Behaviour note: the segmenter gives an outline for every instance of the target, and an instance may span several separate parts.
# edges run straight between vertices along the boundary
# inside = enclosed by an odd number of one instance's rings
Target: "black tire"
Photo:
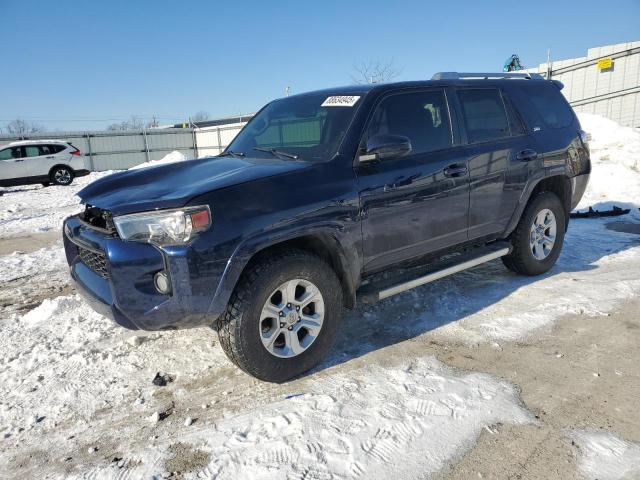
[[[509,255],[502,257],[503,264],[514,272],[525,275],[540,275],[551,269],[556,262],[561,252],[565,233],[566,218],[565,211],[560,200],[557,195],[551,192],[541,192],[532,199],[525,209],[516,228],[510,237],[513,250]],[[530,244],[531,228],[536,216],[545,209],[551,210],[555,217],[556,225],[555,243],[547,257],[541,260],[535,257]]]
[[[50,178],[52,183],[57,185],[66,186],[71,184],[74,178],[74,173],[72,169],[68,167],[64,166],[56,166],[51,170],[50,174]]]
[[[221,345],[226,354],[233,363],[249,374],[261,380],[280,383],[299,375],[316,365],[330,349],[340,325],[343,312],[343,302],[341,285],[333,269],[321,258],[302,250],[291,250],[275,253],[262,259],[247,269],[244,273],[231,297],[226,311],[217,321],[216,325]],[[262,343],[259,332],[260,314],[271,293],[284,283],[293,279],[301,279],[313,283],[321,293],[324,303],[324,320],[318,336],[303,352],[294,357],[284,358],[273,355]]]
[[[42,182],[42,186],[45,187],[49,187],[51,185],[50,182]]]

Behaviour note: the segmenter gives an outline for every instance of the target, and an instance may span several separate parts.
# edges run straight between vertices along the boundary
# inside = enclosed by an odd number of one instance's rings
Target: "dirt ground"
[[[627,441],[640,442],[640,352],[640,300],[635,299],[623,304],[611,314],[598,316],[576,315],[565,316],[547,329],[538,331],[521,341],[470,345],[443,340],[430,332],[370,352],[347,363],[335,365],[314,375],[316,381],[338,372],[347,372],[363,362],[391,365],[415,356],[435,355],[441,362],[458,369],[492,374],[513,384],[519,389],[522,403],[537,419],[537,423],[516,426],[498,424],[484,430],[473,448],[461,457],[453,460],[439,475],[439,479],[467,479],[471,478],[564,479],[581,478],[577,466],[579,448],[566,433],[571,429],[605,430]],[[234,411],[234,392],[255,388],[257,397],[277,394],[304,384],[310,377],[300,379],[285,387],[270,387],[264,391],[255,380],[231,370],[223,378],[216,380],[213,385],[194,384],[193,409],[197,408],[202,398],[219,398],[221,408]],[[170,471],[185,472],[197,470],[208,462],[207,454],[176,445]],[[20,250],[31,251],[57,242],[57,236],[47,234],[20,238]],[[0,252],[15,250],[13,240],[1,240]],[[218,395],[223,386],[230,394]],[[211,413],[202,411],[202,421]],[[51,296],[58,296],[59,292],[50,292]],[[229,389],[230,380],[236,385]]]

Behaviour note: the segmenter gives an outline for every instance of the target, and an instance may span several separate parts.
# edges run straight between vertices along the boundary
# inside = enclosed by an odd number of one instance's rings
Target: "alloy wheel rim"
[[[535,217],[531,226],[530,233],[530,248],[535,259],[540,261],[546,259],[550,254],[555,244],[557,229],[557,223],[554,213],[549,209],[543,209]]]
[[[324,322],[325,310],[323,297],[318,287],[311,282],[301,279],[293,279],[282,284],[272,292],[269,296],[262,309],[258,326],[260,338],[265,349],[274,356],[282,358],[291,358],[300,355],[310,347],[320,334]]]
[[[60,183],[67,183],[71,180],[71,176],[70,172],[64,169],[60,169],[55,171],[54,178]]]

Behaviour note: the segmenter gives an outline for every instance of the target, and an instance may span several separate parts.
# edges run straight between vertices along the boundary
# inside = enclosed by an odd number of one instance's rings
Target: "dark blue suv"
[[[310,369],[327,352],[338,330],[344,308],[352,308],[357,300],[375,301],[498,257],[510,269],[529,276],[549,271],[559,256],[570,213],[585,191],[590,171],[589,148],[576,116],[560,92],[562,84],[534,75],[441,73],[426,81],[335,88],[274,100],[257,113],[220,156],[118,173],[94,182],[79,192],[86,210],[64,221],[64,244],[73,279],[95,309],[128,329],[156,330],[210,325],[218,331],[222,347],[236,365],[262,380],[283,381]]]

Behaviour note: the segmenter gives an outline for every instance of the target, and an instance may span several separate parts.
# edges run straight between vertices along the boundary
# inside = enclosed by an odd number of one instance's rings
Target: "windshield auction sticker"
[[[354,106],[357,101],[359,100],[360,96],[330,96],[322,103],[321,107],[335,107],[337,106],[350,107]]]

